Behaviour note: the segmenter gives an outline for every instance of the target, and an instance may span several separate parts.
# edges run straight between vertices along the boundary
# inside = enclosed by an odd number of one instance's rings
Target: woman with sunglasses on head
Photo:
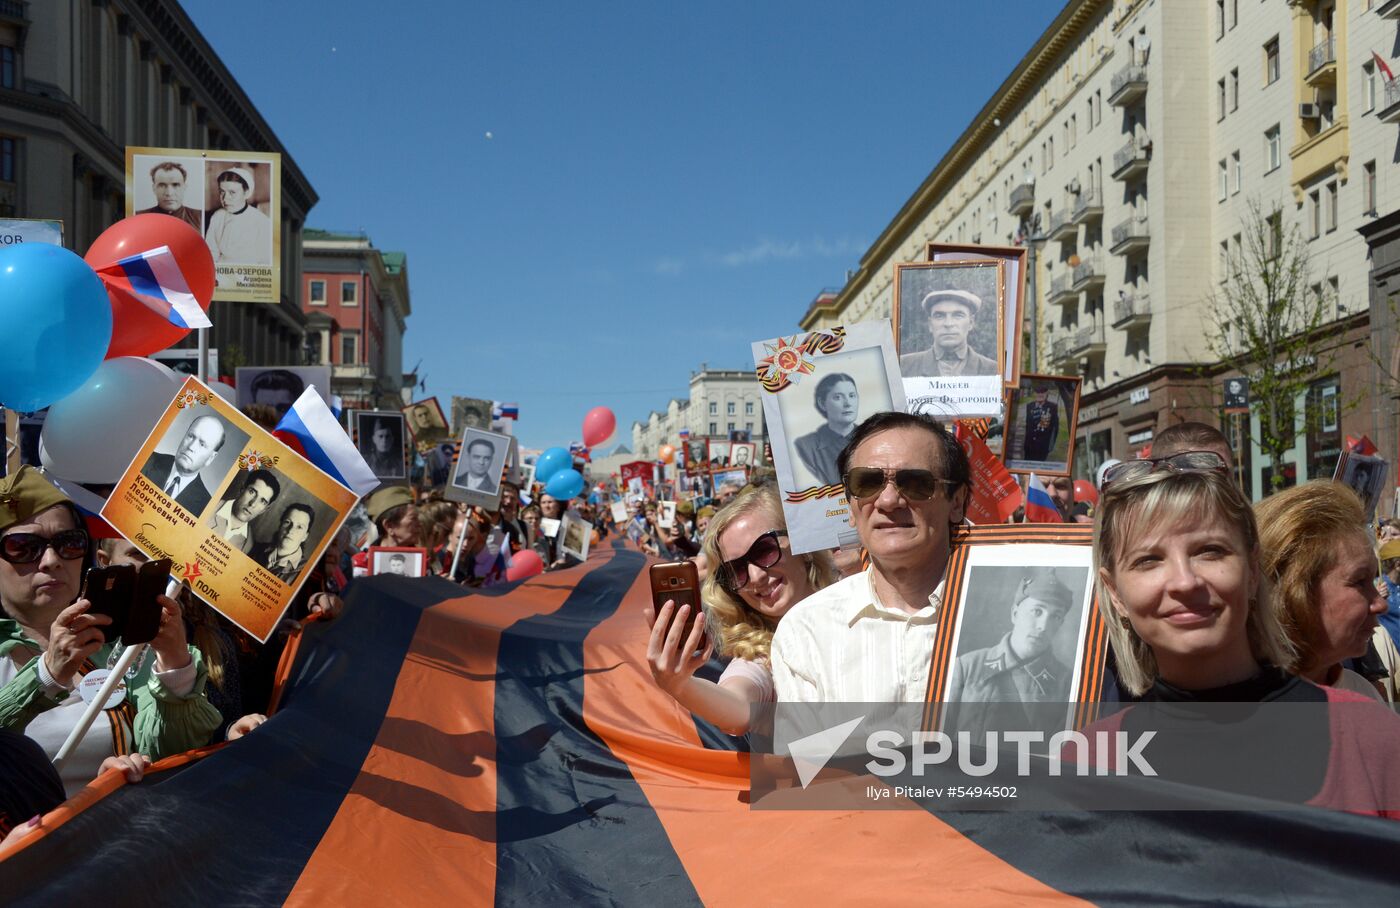
[[[822,552],[792,555],[778,495],[773,485],[746,486],[733,501],[715,514],[702,541],[702,555],[712,567],[700,588],[707,616],[691,625],[689,605],[676,610],[673,601],[664,602],[658,616],[648,604],[645,612],[651,632],[646,655],[657,684],[687,709],[730,734],[743,735],[749,730],[751,704],[776,700],[768,656],[773,633],[781,619],[793,605],[837,579],[829,554]],[[717,683],[694,677],[696,671],[715,652],[731,660]],[[683,631],[690,626],[690,634],[682,639]]]
[[[1271,584],[1261,562],[1260,535],[1254,512],[1217,453],[1196,452],[1119,464],[1107,473],[1097,517],[1094,547],[1099,607],[1107,625],[1120,685],[1144,701],[1082,730],[1089,741],[1098,731],[1158,732],[1148,755],[1157,774],[1163,778],[1270,799],[1387,816],[1400,816],[1400,719],[1371,700],[1351,692],[1320,687],[1289,672],[1297,656],[1274,607]],[[1283,703],[1289,707],[1211,712],[1215,703]]]
[[[96,683],[116,661],[123,647],[104,638],[103,627],[112,622],[108,616],[88,614],[89,602],[79,597],[83,573],[93,562],[91,542],[73,503],[28,466],[0,481],[0,602],[5,616],[0,621],[0,726],[27,733],[53,757],[85,710],[80,682]],[[94,777],[105,758],[130,754],[156,759],[206,744],[222,719],[203,694],[207,673],[198,650],[188,645],[179,605],[162,595],[160,631],[128,675],[125,695],[109,704],[62,767],[61,777],[70,796]]]
[[[1277,590],[1274,607],[1297,652],[1296,673],[1316,684],[1340,688],[1381,700],[1380,692],[1371,682],[1343,665],[1344,660],[1365,657],[1387,600],[1376,587],[1378,563],[1362,502],[1350,488],[1329,480],[1316,480],[1275,493],[1254,506],[1260,527],[1264,569]]]

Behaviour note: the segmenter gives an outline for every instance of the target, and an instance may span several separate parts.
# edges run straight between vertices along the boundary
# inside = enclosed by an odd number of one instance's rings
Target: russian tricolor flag
[[[341,484],[363,497],[381,484],[314,387],[308,387],[289,409],[274,431],[274,435]]]
[[[1041,522],[1060,523],[1064,522],[1061,514],[1054,501],[1034,473],[1030,473],[1027,481],[1025,507],[1025,517],[1027,522]]]
[[[129,292],[159,315],[177,327],[189,329],[211,327],[211,322],[191,292],[175,257],[168,246],[161,246],[120,260],[96,270],[101,279]]]
[[[501,403],[497,409],[499,411],[495,414],[498,418],[518,420],[519,414],[519,409],[517,404],[509,403]]]

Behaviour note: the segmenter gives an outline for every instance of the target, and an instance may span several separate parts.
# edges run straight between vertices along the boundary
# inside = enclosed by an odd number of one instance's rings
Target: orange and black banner
[[[231,745],[170,759],[136,786],[107,781],[45,817],[42,830],[0,855],[0,893],[8,905],[611,905],[927,903],[967,905],[1044,904],[1395,904],[1400,883],[1387,855],[1400,846],[1400,825],[1325,811],[1075,813],[750,809],[749,755],[736,740],[697,720],[656,687],[646,667],[647,559],[631,549],[603,546],[577,567],[471,593],[436,579],[376,577],[355,581],[341,619],[309,625],[287,660],[280,708],[263,727]]]

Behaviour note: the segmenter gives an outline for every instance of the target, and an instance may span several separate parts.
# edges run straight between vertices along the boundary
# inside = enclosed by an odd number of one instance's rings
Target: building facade
[[[1395,40],[1394,2],[1359,0],[1071,0],[863,257],[859,268],[835,298],[817,297],[800,322],[807,329],[890,316],[894,263],[925,260],[929,241],[1030,246],[1030,299],[1025,330],[1037,354],[1032,370],[1084,377],[1075,473],[1086,477],[1108,457],[1132,457],[1166,426],[1189,418],[1236,430],[1220,416],[1220,382],[1228,375],[1208,341],[1221,294],[1242,251],[1253,210],[1280,211],[1280,231],[1301,230],[1311,263],[1310,290],[1326,296],[1331,307],[1319,360],[1334,366],[1298,404],[1299,425],[1308,406],[1319,403],[1330,417],[1297,434],[1295,448],[1279,468],[1289,483],[1331,474],[1345,434],[1369,434],[1394,461],[1396,441],[1372,407],[1346,405],[1371,390],[1369,249],[1358,229],[1400,204],[1400,185],[1391,163],[1397,135],[1386,100],[1397,89],[1377,72],[1370,49],[1391,49]],[[1247,484],[1258,497],[1275,469],[1254,444],[1240,449]]]
[[[759,387],[753,370],[727,370],[711,369],[703,363],[700,369],[691,373],[689,400],[670,400],[664,412],[654,410],[645,421],[634,422],[632,428],[632,449],[638,459],[655,459],[662,444],[678,444],[681,430],[688,430],[690,438],[730,439],[730,432],[747,432],[751,441],[758,443],[760,456],[766,438]]]
[[[220,351],[221,368],[231,374],[233,365],[296,364],[301,358],[305,320],[300,307],[302,225],[318,197],[306,177],[176,0],[0,0],[0,216],[57,219],[65,223],[65,244],[81,255],[101,232],[124,216],[124,162],[126,145],[276,152],[282,154],[282,283],[280,304],[213,303],[209,344]]]
[[[367,237],[308,228],[305,232],[302,298],[307,321],[306,362],[332,366],[332,392],[341,396],[345,409],[400,409],[404,378],[402,362],[403,336],[411,309],[406,254],[378,250]]]

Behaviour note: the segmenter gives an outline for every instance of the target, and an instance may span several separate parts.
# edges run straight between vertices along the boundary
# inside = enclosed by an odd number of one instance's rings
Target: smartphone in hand
[[[681,638],[687,640],[696,621],[703,623],[704,617],[700,597],[700,583],[697,567],[692,561],[669,562],[652,565],[649,570],[653,606],[658,617],[666,601],[673,601],[672,621],[683,605],[690,606],[689,616]]]
[[[111,623],[100,627],[106,641],[110,642],[123,637],[136,583],[137,569],[131,563],[89,568],[85,575],[81,597],[89,601],[88,614],[105,615],[111,618]]]
[[[144,563],[138,570],[131,608],[126,622],[126,634],[122,637],[123,643],[130,645],[151,642],[159,631],[162,613],[162,608],[157,598],[165,593],[168,586],[172,564],[169,558]]]

